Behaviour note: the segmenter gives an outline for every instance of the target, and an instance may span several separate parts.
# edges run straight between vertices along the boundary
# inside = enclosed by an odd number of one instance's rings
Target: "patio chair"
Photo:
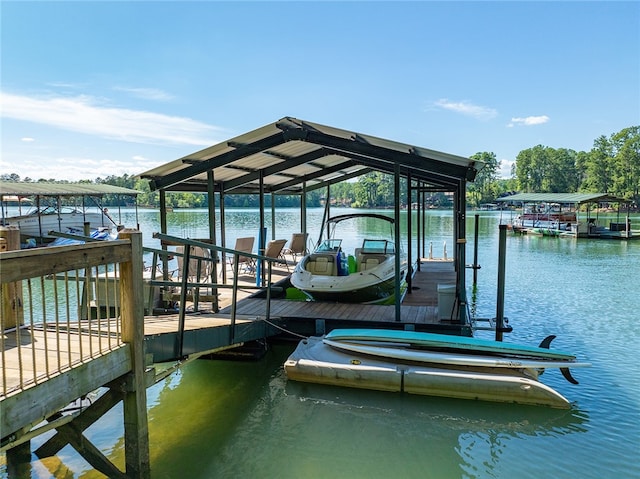
[[[265,257],[277,259],[276,263],[278,263],[286,265],[288,272],[289,270],[288,264],[283,255],[283,250],[287,240],[279,239],[281,240],[273,240],[269,241],[265,249],[264,255]]]
[[[304,256],[304,255],[308,254],[307,243],[308,233],[293,233],[288,247],[283,250],[283,254],[287,255],[291,255],[294,263],[297,263],[297,256],[300,255]]]
[[[255,240],[255,237],[243,237],[241,238],[237,238],[233,249],[243,253],[252,253]],[[238,262],[238,273],[242,267],[244,273],[255,273],[255,260],[251,257],[239,255],[237,260]],[[227,252],[226,259],[226,264],[233,269],[234,263],[235,255],[229,255]]]
[[[212,269],[212,264],[210,258],[210,250],[201,248],[202,247],[191,246],[187,278],[189,282],[201,282],[201,280],[208,278]],[[175,251],[182,254],[176,255],[178,266],[176,273],[179,279],[182,277],[184,269],[184,246],[178,246]]]

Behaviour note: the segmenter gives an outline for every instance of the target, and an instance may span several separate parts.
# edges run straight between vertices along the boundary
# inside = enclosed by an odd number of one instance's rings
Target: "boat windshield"
[[[394,243],[387,240],[379,239],[364,239],[361,253],[380,254],[391,254],[395,253],[395,248]]]
[[[327,239],[322,241],[318,246],[315,251],[318,252],[337,252],[340,248],[342,241],[341,239]]]

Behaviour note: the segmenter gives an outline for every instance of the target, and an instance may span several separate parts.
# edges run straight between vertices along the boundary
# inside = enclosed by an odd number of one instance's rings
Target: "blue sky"
[[[538,145],[589,151],[595,139],[640,124],[640,2],[361,2],[262,1],[132,2],[44,2],[1,1],[1,174],[16,173],[22,178],[91,179],[127,173],[133,175],[288,116],[463,156],[485,151],[494,152],[506,172],[520,151]]]

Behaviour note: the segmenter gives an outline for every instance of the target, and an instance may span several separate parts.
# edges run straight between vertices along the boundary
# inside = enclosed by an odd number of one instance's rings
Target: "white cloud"
[[[26,143],[33,142],[36,140],[34,138],[28,137],[25,137],[21,138],[22,143],[23,142],[28,142]]]
[[[546,123],[551,119],[546,115],[542,115],[540,116],[518,117],[512,118],[510,123],[506,126],[511,127],[517,125],[522,125],[527,126],[538,125]]]
[[[122,91],[133,95],[140,98],[151,100],[165,101],[173,99],[174,97],[166,92],[162,90],[154,88],[145,88],[123,87],[115,87],[114,89],[118,91]]]
[[[87,96],[43,98],[34,98],[1,92],[0,99],[2,106],[1,115],[8,118],[44,124],[67,130],[128,142],[158,144],[177,144],[207,146],[220,141],[217,137],[222,129],[187,118],[160,114],[152,112],[112,107],[99,104],[94,98]]]
[[[499,161],[499,177],[502,178],[510,178],[511,176],[511,171],[512,167],[515,163],[515,160],[510,160],[504,159]]]
[[[497,110],[487,107],[472,104],[466,101],[454,102],[450,101],[447,99],[440,99],[433,103],[435,106],[440,108],[476,118],[482,120],[489,120],[494,118],[498,115]]]

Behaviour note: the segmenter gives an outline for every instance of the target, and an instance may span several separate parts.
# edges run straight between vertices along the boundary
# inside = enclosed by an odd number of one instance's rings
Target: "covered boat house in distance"
[[[122,217],[121,206],[137,206],[137,195],[142,192],[136,190],[107,184],[80,183],[24,182],[0,181],[0,225],[20,227],[20,234],[25,238],[37,238],[39,243],[52,241],[55,236],[51,236],[49,232],[63,236],[71,231],[81,235],[87,222],[92,229],[102,228],[115,229],[122,226]],[[106,198],[116,199],[118,211],[109,211],[104,202]],[[9,206],[14,204],[19,205],[9,213]],[[138,221],[136,208],[136,226]]]
[[[603,193],[520,193],[496,199],[499,205],[519,209],[518,214],[507,219],[508,224],[515,233],[582,238],[607,239],[640,239],[640,231],[633,231],[630,219],[630,210],[631,200],[617,197]],[[615,205],[616,216],[615,221],[608,217],[608,224],[600,224],[600,213],[599,208],[605,207],[609,209],[611,205]]]
[[[329,199],[331,185],[375,171],[394,175],[395,198],[400,198],[401,177],[407,179],[409,204],[424,205],[425,194],[435,192],[452,193],[454,200],[454,258],[456,274],[456,294],[460,324],[468,324],[465,287],[465,236],[466,182],[474,180],[483,163],[466,158],[289,117],[285,118],[142,173],[140,177],[149,180],[151,190],[159,191],[162,234],[167,232],[166,211],[166,194],[172,192],[200,192],[208,194],[210,242],[225,247],[224,196],[230,194],[257,194],[260,199],[260,231],[264,231],[265,194],[300,195],[301,232],[307,232],[305,197],[307,192],[325,187]],[[418,242],[408,241],[407,248],[409,265],[420,264],[420,225],[414,229],[411,224],[411,215],[407,215],[407,231],[418,231]],[[220,195],[219,210],[222,236],[219,243],[216,237],[216,194]],[[395,243],[400,244],[400,223],[395,221]],[[263,255],[265,248],[265,238],[259,238],[258,251]],[[397,200],[395,207],[395,219],[400,217],[401,206]],[[396,298],[396,319],[400,320],[400,301]],[[400,279],[396,277],[396,297],[400,298]],[[396,271],[400,270],[398,257],[396,261]]]

